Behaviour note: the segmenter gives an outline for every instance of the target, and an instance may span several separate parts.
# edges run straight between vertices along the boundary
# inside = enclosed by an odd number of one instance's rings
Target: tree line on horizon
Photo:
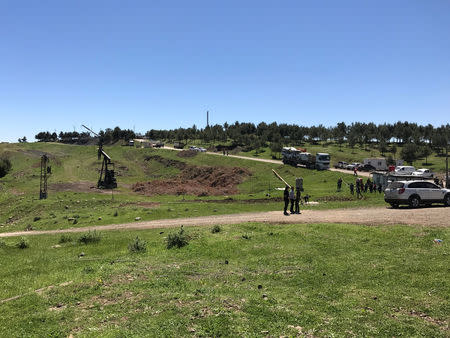
[[[340,146],[346,144],[353,149],[357,144],[364,148],[376,146],[382,154],[388,150],[388,146],[395,144],[400,145],[409,152],[417,156],[427,157],[434,151],[438,155],[442,155],[450,140],[450,124],[443,125],[436,127],[430,124],[426,125],[400,121],[393,124],[387,123],[380,124],[359,122],[348,124],[341,122],[331,127],[326,127],[321,124],[317,126],[305,126],[273,122],[268,124],[264,122],[257,124],[237,121],[232,124],[225,123],[222,125],[218,124],[199,129],[194,125],[189,128],[180,128],[167,130],[161,129],[150,129],[144,135],[136,134],[133,130],[116,127],[112,129],[108,128],[99,132],[99,137],[93,137],[87,132],[60,132],[59,134],[47,132],[40,132],[34,137],[40,142],[57,142],[73,144],[87,144],[96,139],[103,144],[113,144],[120,141],[127,141],[137,138],[146,138],[154,140],[162,140],[170,142],[181,142],[186,144],[193,140],[199,140],[206,144],[225,144],[231,147],[241,146],[244,152],[269,147],[273,153],[279,152],[283,146],[291,146],[300,145],[306,142],[314,144],[332,142]],[[404,156],[410,158],[415,156]]]

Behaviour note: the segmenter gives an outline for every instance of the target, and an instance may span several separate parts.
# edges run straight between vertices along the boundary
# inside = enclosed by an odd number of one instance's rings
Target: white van
[[[412,174],[415,170],[416,169],[412,166],[397,166],[395,169],[395,174],[400,175],[412,175]]]

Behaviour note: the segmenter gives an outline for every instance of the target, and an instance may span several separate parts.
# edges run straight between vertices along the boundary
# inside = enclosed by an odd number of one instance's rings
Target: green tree
[[[425,162],[427,166],[428,164],[427,159],[432,153],[432,149],[427,145],[422,147],[421,147],[420,151],[420,155],[425,158]]]
[[[420,155],[419,152],[419,148],[416,144],[412,143],[408,143],[402,148],[401,155],[403,159],[407,162],[412,165],[412,163],[416,160],[417,160]]]

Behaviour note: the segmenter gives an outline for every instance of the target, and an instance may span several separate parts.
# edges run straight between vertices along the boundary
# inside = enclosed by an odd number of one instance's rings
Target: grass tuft
[[[180,231],[176,233],[169,234],[166,241],[167,241],[167,249],[170,249],[174,247],[179,248],[186,246],[189,242],[189,238],[186,234],[182,226],[180,230]]]
[[[21,249],[25,249],[29,247],[29,242],[23,237],[21,237],[19,241],[16,245],[17,248]]]
[[[218,225],[214,225],[211,230],[211,233],[219,233],[221,231],[221,227]]]
[[[93,231],[89,231],[89,232],[82,235],[78,240],[80,243],[87,244],[93,243],[98,243],[101,239],[100,233],[99,233],[95,230]]]
[[[147,245],[146,241],[142,240],[137,235],[136,237],[128,246],[128,250],[132,253],[145,253],[147,250]]]

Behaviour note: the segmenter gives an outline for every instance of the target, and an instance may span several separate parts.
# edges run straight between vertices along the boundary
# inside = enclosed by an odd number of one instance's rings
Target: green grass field
[[[114,160],[118,174],[117,178],[119,187],[112,195],[111,191],[95,192],[52,191],[52,184],[60,184],[85,182],[95,187],[101,162],[97,160],[96,147],[42,143],[0,144],[0,153],[6,153],[11,159],[13,167],[11,172],[0,180],[0,232],[29,229],[42,230],[131,222],[137,217],[148,220],[258,211],[282,210],[282,202],[273,199],[282,197],[282,192],[275,189],[284,185],[271,173],[274,168],[293,185],[295,177],[304,177],[305,194],[309,194],[313,201],[319,201],[319,205],[307,207],[316,209],[329,208],[385,205],[381,194],[367,194],[362,201],[351,196],[345,184],[342,192],[336,193],[336,181],[341,175],[346,182],[354,181],[353,176],[332,172],[321,172],[299,168],[205,154],[200,154],[191,158],[179,158],[176,152],[170,150],[144,149],[116,146],[104,148]],[[247,168],[251,173],[238,187],[240,193],[230,196],[186,196],[164,195],[148,197],[132,192],[131,184],[141,181],[159,180],[172,177],[180,171],[175,168],[168,168],[157,162],[144,160],[146,156],[156,155],[198,166],[222,166]],[[47,200],[39,200],[40,155],[44,152],[51,155],[52,174],[49,179],[49,195]],[[234,199],[225,203],[223,201],[230,198]],[[257,199],[259,203],[250,203]]]
[[[212,233],[210,228],[189,227],[186,232],[191,241],[186,247],[166,249],[166,240],[176,229],[101,232],[99,242],[87,244],[80,243],[81,234],[28,236],[22,240],[16,237],[0,239],[0,337],[85,336],[101,337],[184,336],[409,336],[449,337],[449,282],[448,253],[449,228],[390,226],[373,227],[339,224],[311,224],[293,225],[253,223],[223,226],[220,232]],[[111,146],[104,149],[115,161],[119,187],[112,196],[111,191],[54,191],[51,184],[85,183],[95,186],[99,165],[95,147],[37,143],[24,144],[0,144],[0,154],[6,153],[12,161],[13,170],[0,180],[0,232],[53,229],[133,222],[136,217],[146,220],[257,211],[280,210],[282,192],[275,189],[282,186],[270,170],[275,169],[292,184],[298,176],[303,177],[305,190],[317,204],[306,208],[326,209],[385,205],[382,194],[368,194],[361,201],[351,196],[348,190],[336,193],[336,181],[341,175],[347,183],[355,179],[352,175],[303,169],[205,154],[180,159],[174,151]],[[167,179],[179,174],[178,169],[143,159],[152,155],[200,166],[236,166],[248,169],[252,173],[238,187],[238,194],[230,196],[161,195],[148,197],[132,192],[131,185],[136,182]],[[50,154],[53,173],[49,180],[50,188],[48,200],[39,200],[39,163],[42,152]],[[128,248],[137,236],[146,243],[147,252],[131,253]],[[444,240],[440,245],[434,243],[435,237]]]
[[[314,225],[272,225],[255,223],[222,227],[220,232],[212,234],[210,228],[188,228],[187,233],[191,238],[188,245],[179,249],[165,249],[165,237],[176,230],[151,230],[101,233],[101,241],[95,244],[82,244],[76,240],[82,235],[71,234],[70,241],[60,244],[61,236],[35,236],[27,238],[30,247],[23,249],[15,248],[18,238],[7,238],[0,247],[0,264],[2,271],[0,282],[0,337],[43,336],[171,336],[378,336],[409,336],[448,337],[449,307],[448,228],[394,227],[367,227],[352,225],[318,224]],[[129,253],[127,246],[137,236],[147,242],[147,253]],[[434,245],[433,238],[443,238],[443,245]],[[20,296],[7,302],[3,300]]]

